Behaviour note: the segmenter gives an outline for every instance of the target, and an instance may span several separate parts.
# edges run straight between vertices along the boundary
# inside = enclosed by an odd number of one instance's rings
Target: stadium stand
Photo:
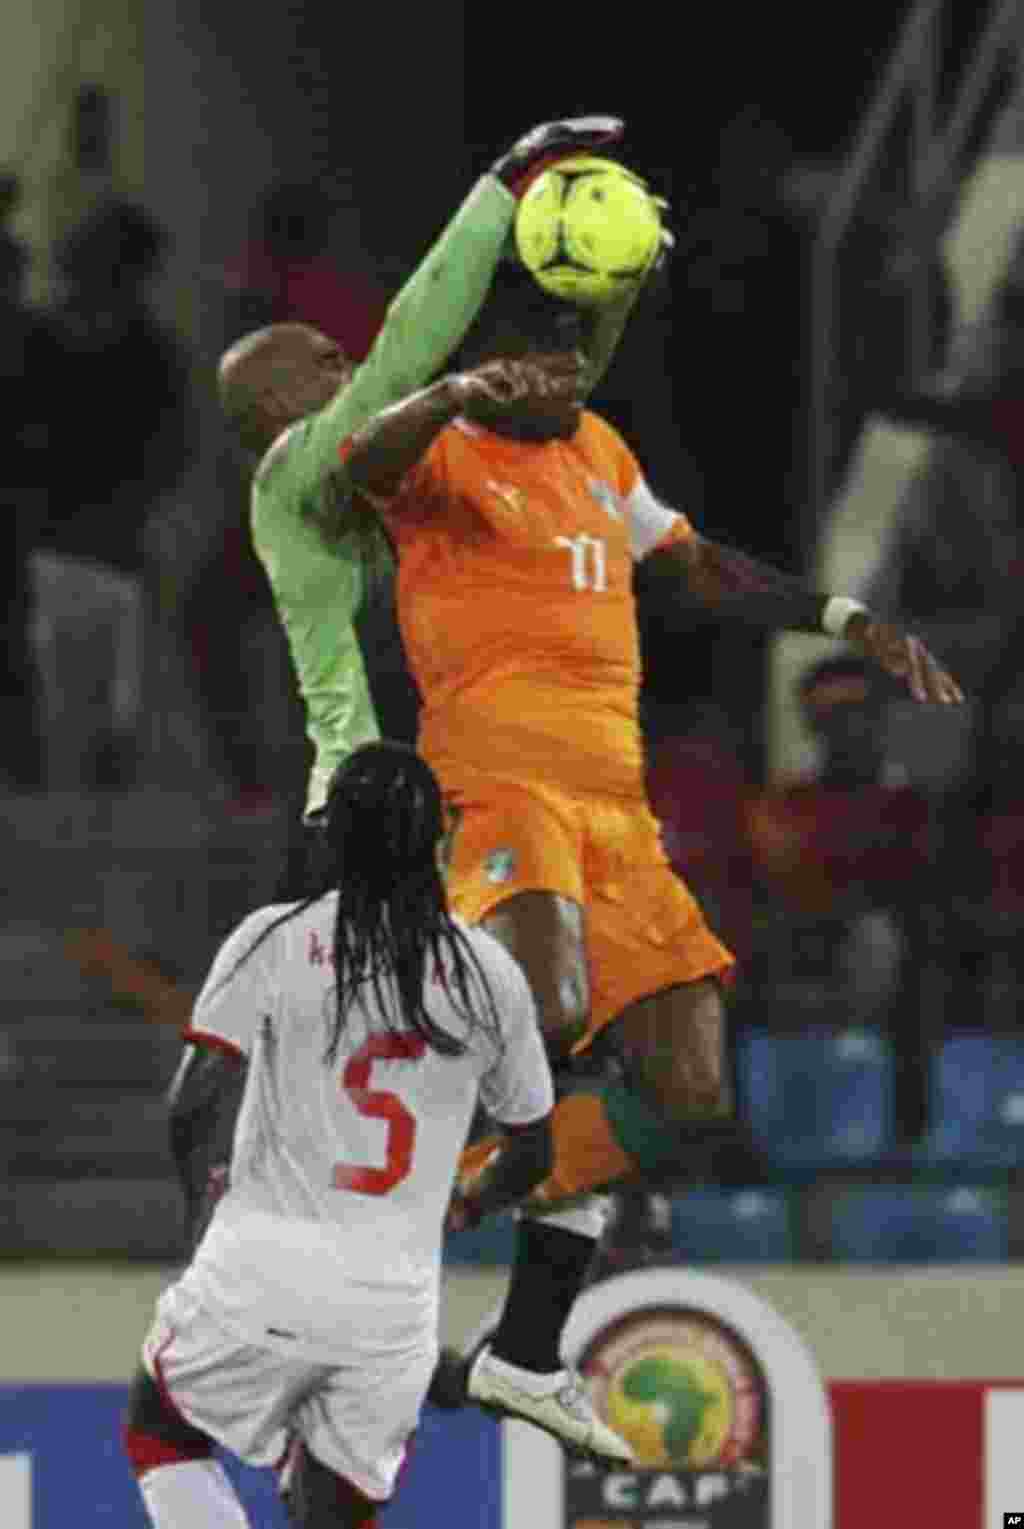
[[[671,1208],[671,1235],[674,1255],[686,1263],[783,1263],[793,1260],[796,1250],[793,1208],[790,1195],[778,1190],[749,1189],[733,1192],[708,1186],[695,1189],[675,1198]]]
[[[894,1070],[890,1044],[879,1030],[862,1028],[835,1031],[821,1026],[786,1035],[751,1027],[739,1036],[737,1066],[739,1093],[757,1144],[780,1173],[801,1175],[828,1168],[871,1163],[890,1151],[894,1142],[893,1102]]]
[[[975,1032],[952,1033],[939,1044],[930,1066],[931,1125],[919,1153],[920,1164],[974,1171],[1007,1170],[1024,1165],[1024,1036]]]
[[[875,1185],[844,1189],[837,1194],[832,1206],[830,1255],[835,1259],[858,1263],[945,1264],[965,1262],[1003,1262],[1008,1254],[1008,1235],[1005,1199],[997,1192],[965,1187],[953,1189]]]

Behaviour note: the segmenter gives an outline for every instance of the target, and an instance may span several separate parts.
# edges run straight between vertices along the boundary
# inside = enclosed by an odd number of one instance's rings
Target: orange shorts
[[[470,923],[478,923],[503,901],[527,890],[551,891],[574,901],[583,908],[591,994],[589,1031],[574,1049],[581,1050],[631,1002],[661,990],[709,976],[727,977],[735,959],[706,925],[697,902],[671,868],[662,848],[658,823],[644,800],[571,793],[548,784],[481,781],[464,776],[457,784],[446,771],[445,786],[455,817],[448,874],[449,897],[454,910]]]

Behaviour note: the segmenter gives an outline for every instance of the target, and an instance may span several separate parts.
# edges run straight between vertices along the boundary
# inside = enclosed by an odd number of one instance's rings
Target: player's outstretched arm
[[[354,435],[346,448],[343,471],[350,491],[359,494],[371,504],[391,510],[403,479],[420,461],[442,429],[460,414],[471,411],[475,404],[485,405],[493,412],[516,409],[535,399],[557,399],[577,395],[581,368],[580,357],[558,353],[541,362],[491,361],[469,372],[454,374],[384,411]]]
[[[327,446],[329,466],[334,464],[331,454],[359,425],[385,407],[423,387],[448,362],[480,310],[508,240],[519,199],[539,172],[567,156],[596,149],[621,137],[625,125],[612,116],[586,116],[545,123],[524,136],[481,178],[429,253],[389,307],[386,320],[367,359],[324,412],[317,432]]]
[[[895,678],[903,681],[916,701],[958,705],[965,697],[956,682],[938,663],[919,638],[874,615],[860,602],[846,597],[813,592],[796,579],[737,550],[696,534],[652,552],[645,562],[653,574],[678,580],[697,601],[720,617],[764,630],[788,630],[823,634],[848,641]]]
[[[636,285],[614,299],[603,304],[597,309],[591,333],[586,345],[586,357],[580,393],[586,399],[597,387],[610,365],[634,307],[643,289],[642,285]]]

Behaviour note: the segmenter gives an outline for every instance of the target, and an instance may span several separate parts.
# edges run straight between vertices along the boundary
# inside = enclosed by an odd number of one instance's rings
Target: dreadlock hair
[[[457,1056],[466,1052],[468,1043],[433,1020],[423,999],[428,971],[440,974],[448,1000],[468,1030],[483,1026],[501,1044],[500,1020],[485,974],[471,945],[450,914],[437,853],[446,828],[440,787],[429,765],[408,745],[384,740],[359,747],[339,766],[330,784],[322,829],[323,839],[318,888],[268,926],[235,966],[228,981],[271,933],[333,891],[338,898],[332,944],[336,991],[325,1062],[334,1061],[349,1011],[368,985],[389,1028],[412,1030],[440,1055]],[[397,1014],[393,1002],[395,987],[399,996]]]

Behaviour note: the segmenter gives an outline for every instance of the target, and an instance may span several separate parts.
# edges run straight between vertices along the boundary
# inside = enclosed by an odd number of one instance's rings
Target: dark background
[[[532,124],[570,114],[610,111],[627,120],[623,156],[670,200],[678,247],[666,286],[647,292],[594,403],[624,432],[660,496],[690,514],[704,532],[795,572],[807,568],[808,277],[814,216],[796,214],[779,193],[784,172],[807,161],[839,170],[883,74],[908,6],[845,8],[815,14],[741,5],[633,8],[458,3],[340,8],[327,0],[283,0],[253,28],[240,29],[234,15],[176,0],[177,24],[187,13],[193,49],[203,56],[211,125],[194,133],[194,170],[214,186],[305,176],[329,187],[338,207],[332,250],[341,265],[352,259],[388,293],[397,290],[478,174]],[[642,586],[640,620],[645,662],[648,730],[659,705],[669,731],[685,731],[678,709],[708,701],[730,713],[749,774],[761,776],[765,644],[751,634],[723,631]],[[238,241],[239,221],[211,189],[202,252]],[[968,39],[975,18],[961,5],[949,50]],[[152,97],[172,113],[175,99],[154,69]],[[407,731],[377,700],[388,731]]]
[[[485,14],[466,8],[465,128],[476,166],[502,147],[515,123],[538,121],[566,112],[608,110],[628,121],[623,156],[669,198],[679,246],[667,291],[640,310],[595,403],[624,431],[659,494],[691,513],[705,532],[795,571],[806,563],[796,532],[805,489],[806,289],[809,230],[790,217],[774,190],[779,174],[795,159],[841,160],[892,48],[905,8],[829,8],[814,16],[796,8],[670,7],[616,24],[611,16],[590,28],[581,9],[546,11],[533,25],[517,10],[501,40]],[[751,634],[724,633],[649,594],[640,605],[648,698],[670,705],[714,696],[744,725],[749,767],[760,774],[758,731],[748,724],[760,705],[764,648]],[[678,642],[686,638],[686,694],[681,693]]]

